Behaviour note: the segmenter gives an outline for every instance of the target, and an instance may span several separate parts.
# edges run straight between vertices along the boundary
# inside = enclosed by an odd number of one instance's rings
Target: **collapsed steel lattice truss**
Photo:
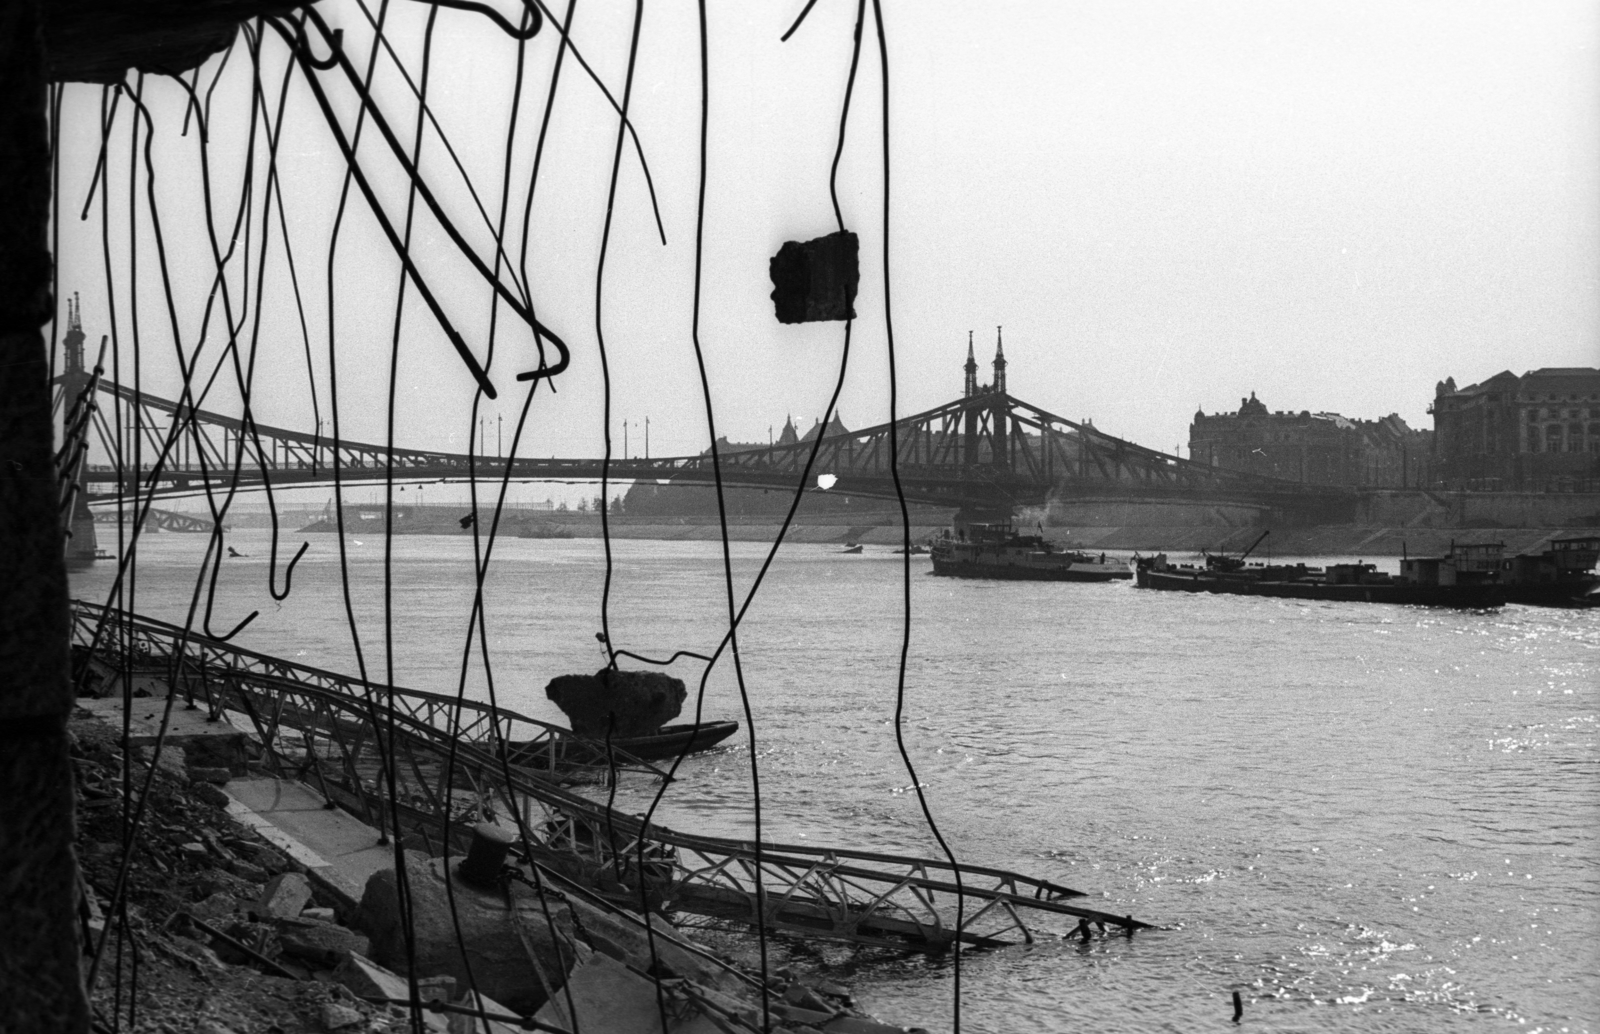
[[[268,764],[282,775],[299,777],[380,829],[400,816],[402,827],[457,841],[484,815],[517,822],[527,835],[534,863],[624,905],[661,907],[700,924],[748,928],[764,914],[769,928],[792,936],[925,950],[942,949],[955,940],[982,946],[1033,941],[1038,931],[1076,918],[1079,933],[1110,927],[1130,934],[1147,923],[1067,903],[1083,892],[1007,871],[963,864],[957,874],[946,861],[808,845],[758,844],[682,833],[608,809],[527,767],[509,765],[499,744],[538,724],[522,716],[436,694],[374,686],[240,649],[152,620],[79,602],[74,608],[74,641],[79,672],[94,666],[114,679],[125,657],[129,668],[249,730]]]
[[[810,475],[833,474],[836,491],[883,498],[897,498],[889,460],[892,429],[901,489],[909,502],[981,509],[1040,504],[1053,497],[1186,498],[1290,508],[1321,508],[1350,496],[1348,491],[1225,470],[1159,452],[1055,415],[1003,393],[966,397],[895,422],[823,438]],[[159,494],[190,492],[201,486],[291,486],[331,482],[337,465],[341,482],[357,484],[393,477],[402,481],[468,479],[595,480],[605,471],[612,478],[709,485],[719,477],[729,486],[794,489],[813,452],[813,442],[657,459],[511,459],[364,444],[270,426],[138,392],[102,379],[96,387],[121,399],[123,429],[120,437],[96,406],[95,426],[107,455],[124,457],[120,464],[89,466],[83,480],[132,490],[142,480]],[[138,440],[142,459],[134,469],[130,442]]]

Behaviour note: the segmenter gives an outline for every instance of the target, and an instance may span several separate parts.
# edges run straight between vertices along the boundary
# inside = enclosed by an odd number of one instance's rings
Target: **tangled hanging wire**
[[[490,707],[499,708],[484,594],[514,475],[510,460],[489,462],[477,429],[482,403],[500,399],[497,374],[511,363],[514,382],[527,385],[513,423],[508,458],[522,451],[538,390],[584,359],[551,324],[571,321],[572,300],[544,298],[528,268],[534,204],[564,66],[569,56],[615,114],[616,131],[594,275],[593,326],[602,390],[603,459],[599,513],[604,554],[597,635],[612,669],[622,657],[663,668],[685,658],[701,661],[693,723],[700,726],[708,680],[724,656],[730,658],[745,720],[752,792],[757,937],[762,981],[768,977],[769,912],[762,872],[764,831],[756,726],[738,632],[795,519],[824,439],[819,432],[795,482],[781,526],[746,592],[736,591],[716,406],[701,337],[713,50],[705,0],[697,8],[700,97],[691,333],[717,499],[726,623],[715,644],[678,644],[664,661],[616,644],[610,618],[614,563],[607,499],[613,462],[611,357],[606,344],[606,277],[623,157],[632,155],[644,179],[657,237],[666,245],[665,227],[640,132],[630,117],[646,6],[635,1],[621,90],[607,84],[571,38],[576,0],[559,17],[540,0],[525,0],[515,20],[471,0],[432,0],[422,34],[420,63],[414,76],[391,40],[391,0],[352,0],[370,42],[362,55],[352,25],[335,28],[316,7],[245,24],[240,42],[220,56],[202,95],[202,74],[140,74],[100,91],[98,153],[79,219],[97,207],[113,392],[110,418],[96,412],[93,423],[116,476],[118,564],[93,641],[129,641],[140,602],[139,550],[157,500],[171,493],[175,467],[192,472],[213,524],[167,678],[178,685],[189,638],[225,644],[260,616],[253,610],[225,629],[213,626],[229,511],[248,481],[264,491],[272,530],[266,591],[276,603],[290,599],[304,541],[279,572],[281,528],[274,492],[275,447],[257,417],[257,373],[274,262],[285,271],[305,365],[306,396],[316,427],[305,453],[313,472],[331,480],[344,618],[385,787],[381,826],[393,851],[414,1021],[421,1023],[398,767],[393,550],[396,489],[406,475],[396,464],[397,384],[409,303],[415,299],[473,380],[465,481],[476,516],[482,490],[493,492],[489,520],[472,522],[473,592],[460,654],[451,733],[459,732],[473,663],[481,667]],[[343,491],[349,472],[337,340],[342,281],[336,262],[353,193],[397,264],[384,395],[382,666],[370,664],[358,625]],[[440,7],[485,20],[516,50],[496,193],[478,188],[428,97]],[[872,0],[881,94],[883,289],[889,372],[889,461],[902,521],[902,604],[894,721],[897,748],[930,829],[952,867],[962,909],[961,870],[937,826],[905,746],[902,727],[911,629],[910,518],[898,470],[896,366],[891,308],[888,41],[881,4]],[[325,274],[319,295],[295,258],[291,199],[285,196],[284,140],[308,100],[336,152],[341,181],[326,240]],[[157,176],[194,173],[209,265],[198,330],[187,330],[181,312],[194,303],[170,253]],[[169,427],[147,421],[148,324],[139,315],[141,241],[153,241],[168,338],[179,391]],[[418,206],[488,293],[487,332],[477,343],[461,327],[458,294],[441,291],[417,252]],[[234,61],[246,69],[248,113],[232,212],[219,211],[214,97]],[[124,857],[110,899],[123,924],[108,925],[94,948],[91,986],[114,939],[120,980],[126,883],[155,768],[136,794],[127,762]],[[531,43],[558,36],[529,167],[515,162]],[[867,0],[858,0],[828,185],[836,225],[848,229],[838,187],[866,25]],[[407,139],[374,86],[380,69],[399,77],[416,109]],[[208,400],[232,393],[239,401],[231,439],[221,451],[208,436]],[[193,168],[175,171],[155,143],[176,121],[195,147]],[[847,320],[822,427],[832,425],[850,367],[853,320]],[[687,753],[688,745],[672,761],[642,820],[648,828]],[[125,223],[113,227],[112,176],[126,164]],[[396,174],[404,186],[404,215],[392,216],[383,195]],[[552,939],[557,936],[539,865],[531,876]],[[524,855],[533,858],[537,833],[511,808]],[[313,345],[316,307],[326,316],[322,380]],[[960,1028],[960,939],[955,940],[953,1027]],[[66,90],[57,86],[51,101],[52,133],[60,134]],[[451,736],[442,785],[454,786],[458,736]],[[435,149],[450,163],[449,189],[425,170],[440,165]],[[125,650],[119,659],[125,693],[133,685],[133,657]],[[155,750],[160,751],[177,693],[168,695]],[[658,975],[654,982],[664,1030],[669,1016],[666,992]],[[633,842],[637,872],[649,864],[643,835]],[[605,808],[611,814],[618,777],[608,738],[611,792]],[[800,31],[816,0],[809,0],[782,40]],[[128,138],[123,162],[112,151],[119,132]],[[502,333],[516,337],[510,359],[499,346]],[[772,1026],[769,998],[762,994],[762,1027]],[[456,218],[463,193],[476,219]],[[375,170],[373,152],[386,158],[389,180]],[[643,879],[638,881],[640,910],[651,911]],[[657,951],[655,927],[645,924],[651,958]],[[452,838],[442,837],[444,864],[450,866]],[[468,238],[482,233],[492,244],[485,249]],[[466,946],[451,898],[457,941]],[[125,1022],[136,1021],[131,993]]]

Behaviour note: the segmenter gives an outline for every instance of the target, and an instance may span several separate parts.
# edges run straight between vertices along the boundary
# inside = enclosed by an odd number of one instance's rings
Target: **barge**
[[[1325,568],[1297,564],[1245,563],[1245,557],[1207,556],[1205,566],[1171,564],[1165,554],[1135,559],[1135,580],[1139,588],[1331,601],[1383,603],[1481,609],[1499,607],[1508,600],[1507,588],[1500,580],[1502,547],[1498,544],[1453,544],[1448,556],[1404,558],[1399,576],[1377,571],[1376,565],[1363,562],[1330,564]]]
[[[1600,576],[1595,569],[1600,560],[1600,535],[1551,540],[1549,549],[1539,553],[1524,553],[1504,560],[1501,570],[1501,582],[1505,586],[1507,602],[1531,605],[1580,608],[1600,606]]]

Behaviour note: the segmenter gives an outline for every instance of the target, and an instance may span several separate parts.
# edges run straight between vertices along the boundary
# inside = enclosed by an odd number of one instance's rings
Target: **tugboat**
[[[1075,549],[1062,549],[1041,536],[1018,535],[1010,522],[968,524],[953,537],[948,534],[931,546],[932,574],[968,578],[1101,582],[1132,578],[1132,573],[1123,563]]]
[[[1165,553],[1135,560],[1136,583],[1140,588],[1319,600],[1405,604],[1480,609],[1498,607],[1507,601],[1507,590],[1500,580],[1501,544],[1452,544],[1450,553],[1443,557],[1404,558],[1400,576],[1392,576],[1363,561],[1329,565],[1322,569],[1302,564],[1246,564],[1245,559],[1266,534],[1240,557],[1208,556],[1206,567],[1170,564]]]

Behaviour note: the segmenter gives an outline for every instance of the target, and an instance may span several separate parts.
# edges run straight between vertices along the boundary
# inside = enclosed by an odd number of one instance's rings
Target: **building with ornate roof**
[[[1600,490],[1600,368],[1543,368],[1516,375],[1507,370],[1460,390],[1451,377],[1436,385],[1435,400],[1430,408],[1435,424],[1434,463],[1438,483],[1447,488],[1490,490]]]

